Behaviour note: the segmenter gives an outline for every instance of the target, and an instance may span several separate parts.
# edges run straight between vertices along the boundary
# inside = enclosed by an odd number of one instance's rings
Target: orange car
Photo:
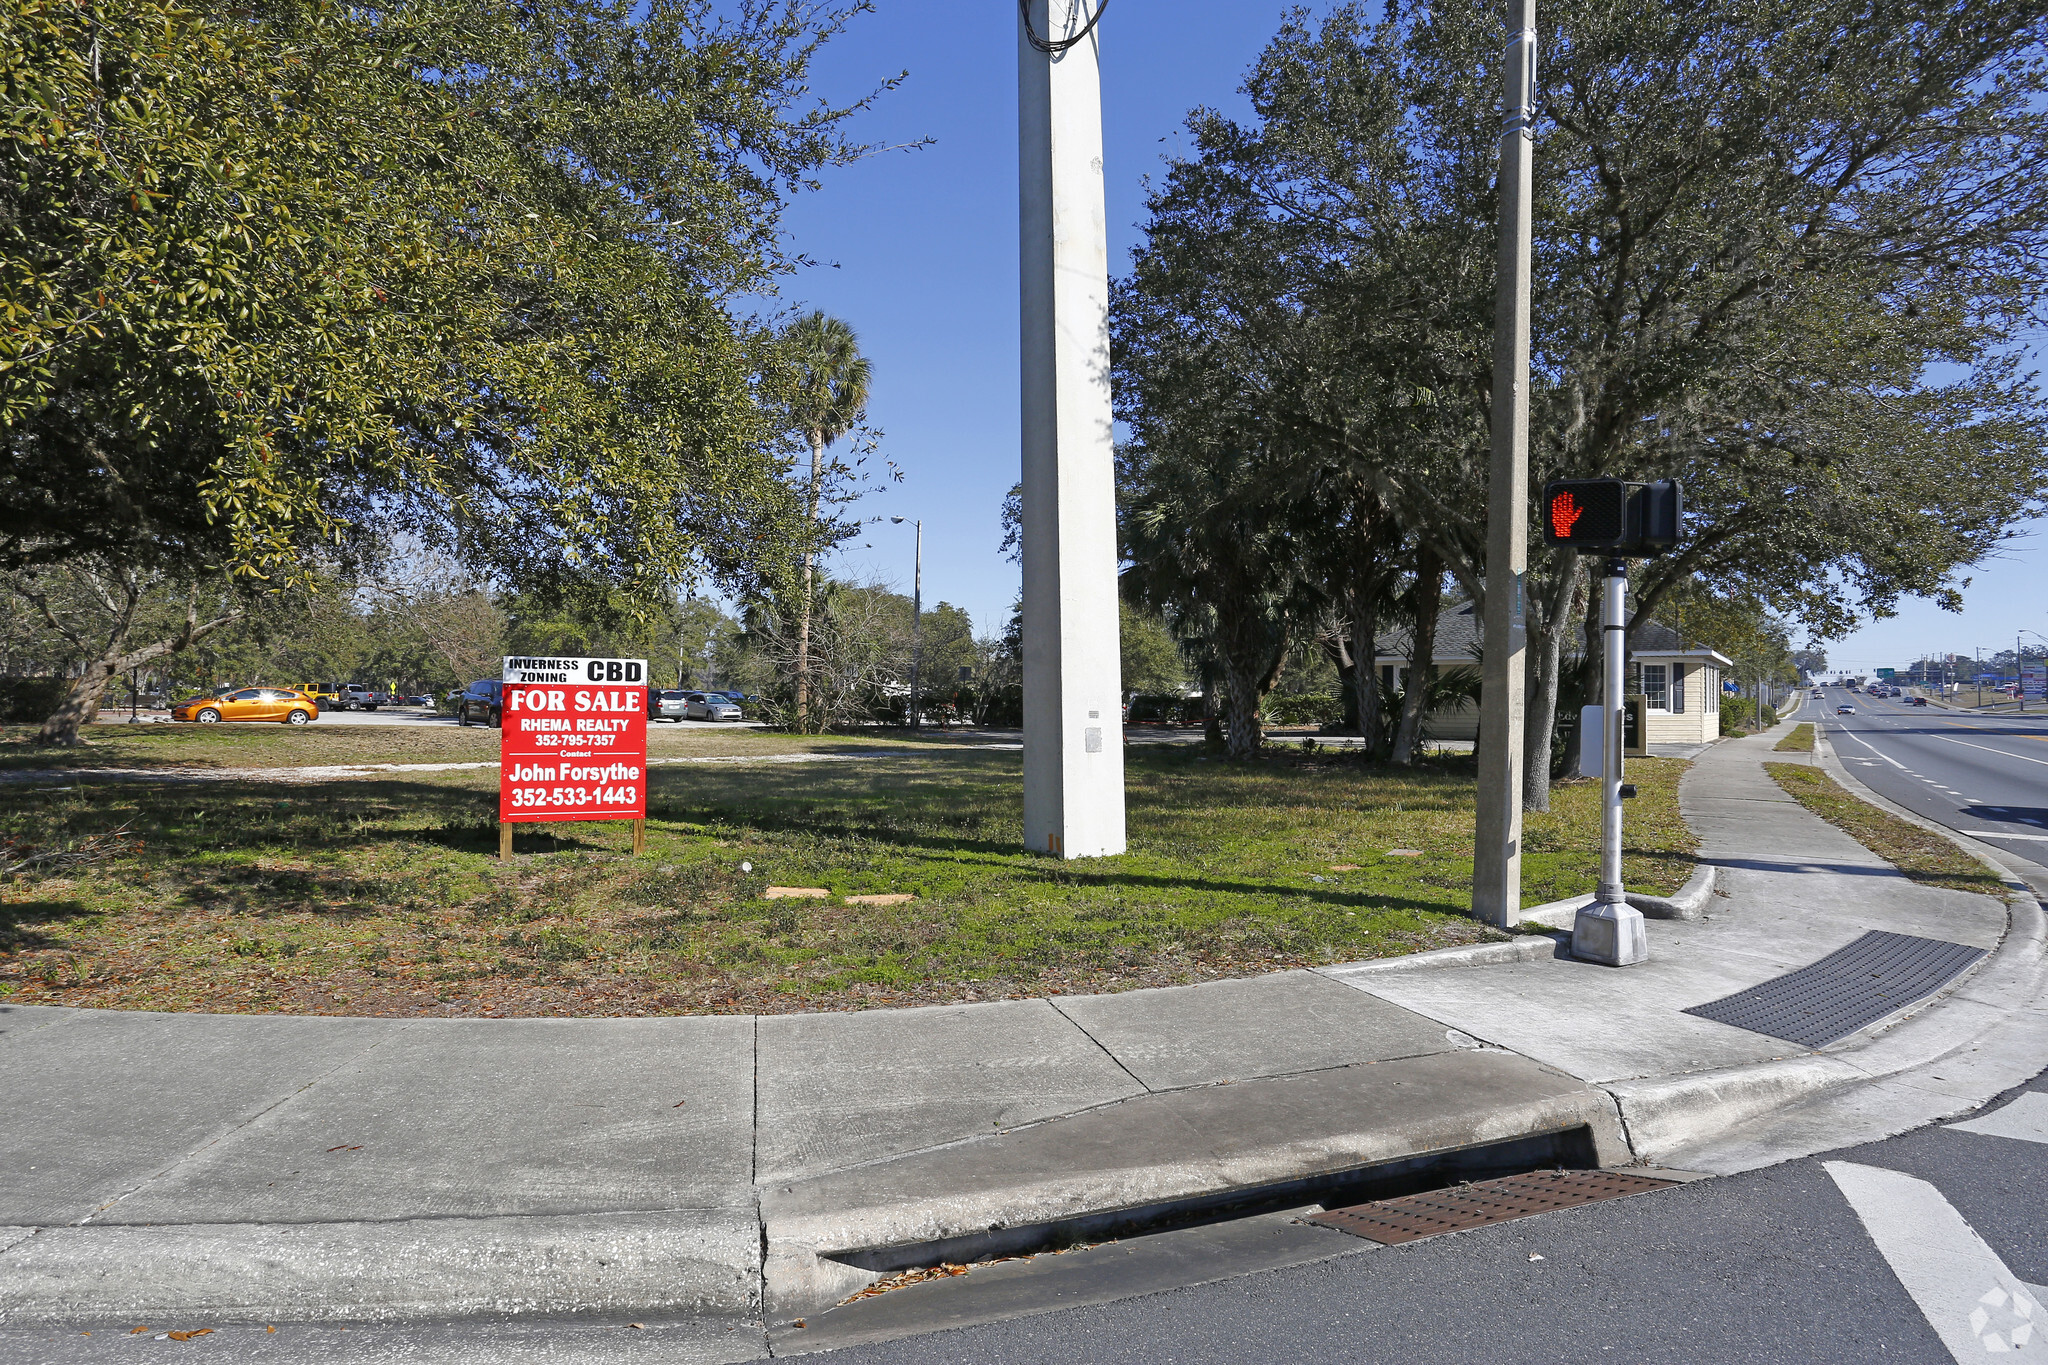
[[[208,724],[223,721],[277,721],[295,726],[304,726],[317,718],[318,708],[313,699],[300,692],[288,689],[266,687],[241,689],[221,697],[194,698],[179,703],[172,709],[172,720]]]

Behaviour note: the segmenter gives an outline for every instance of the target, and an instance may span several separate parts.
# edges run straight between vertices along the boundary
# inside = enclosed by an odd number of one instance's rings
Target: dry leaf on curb
[[[345,1145],[333,1147],[327,1149],[329,1153],[341,1151],[353,1151],[361,1149],[361,1144],[351,1146]]]
[[[265,1329],[267,1333],[275,1333],[277,1330],[274,1325],[267,1325]]]
[[[677,1108],[684,1107],[687,1101],[678,1101],[670,1107]]]
[[[637,1322],[633,1322],[626,1325],[630,1329],[641,1330],[645,1330],[645,1324]]]
[[[212,1333],[214,1329],[198,1329],[186,1331],[172,1331],[167,1334],[170,1339],[180,1341],[187,1341]]]
[[[134,1335],[143,1333],[149,1330],[148,1325],[144,1324],[136,1327],[130,1330],[129,1335]]]

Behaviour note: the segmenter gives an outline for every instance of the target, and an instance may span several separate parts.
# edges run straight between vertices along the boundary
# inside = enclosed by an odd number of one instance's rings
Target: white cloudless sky
[[[817,261],[783,284],[783,303],[824,309],[852,324],[875,368],[870,416],[905,478],[867,496],[854,511],[881,520],[850,541],[831,566],[832,572],[911,587],[912,531],[885,520],[892,514],[925,519],[924,601],[948,601],[969,611],[978,630],[1002,627],[1018,589],[1019,570],[999,553],[1001,498],[1018,478],[1016,8],[1013,0],[883,0],[822,53],[812,88],[830,100],[845,101],[905,69],[907,81],[854,123],[857,139],[886,145],[933,139],[919,151],[885,151],[824,176],[824,189],[795,200],[785,221],[794,248]],[[1199,105],[1246,113],[1237,86],[1289,6],[1269,0],[1224,4],[1211,0],[1113,0],[1101,23],[1105,176],[1112,271],[1125,272],[1143,214],[1145,177],[1159,173],[1161,153],[1179,149],[1186,115]],[[2016,629],[2048,631],[2048,556],[2030,533],[1974,572],[1961,617],[1909,599],[1898,614],[1825,645],[1835,667],[1902,665],[1924,653],[2011,648]]]

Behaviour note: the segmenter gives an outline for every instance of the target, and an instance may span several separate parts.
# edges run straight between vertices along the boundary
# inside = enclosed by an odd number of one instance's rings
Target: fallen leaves
[[[181,1331],[171,1331],[166,1334],[170,1340],[187,1341],[213,1333],[213,1328]]]
[[[343,1145],[332,1147],[326,1150],[330,1153],[342,1151],[355,1151],[361,1149],[361,1144],[355,1145]]]

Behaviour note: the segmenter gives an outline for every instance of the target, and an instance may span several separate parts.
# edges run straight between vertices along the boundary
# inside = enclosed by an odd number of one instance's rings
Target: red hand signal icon
[[[1550,516],[1555,535],[1561,540],[1570,538],[1573,525],[1584,515],[1584,509],[1580,507],[1570,491],[1562,491],[1551,500]]]

